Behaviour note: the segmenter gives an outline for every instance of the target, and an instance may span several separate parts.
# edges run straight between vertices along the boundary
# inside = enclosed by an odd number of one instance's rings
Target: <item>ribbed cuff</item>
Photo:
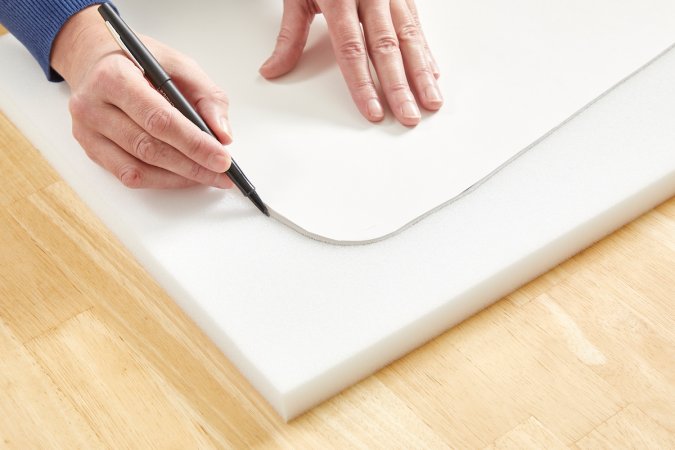
[[[0,21],[30,52],[38,62],[50,81],[62,81],[63,79],[50,65],[50,60],[53,43],[58,33],[67,20],[74,14],[91,5],[110,2],[107,0],[0,0]]]

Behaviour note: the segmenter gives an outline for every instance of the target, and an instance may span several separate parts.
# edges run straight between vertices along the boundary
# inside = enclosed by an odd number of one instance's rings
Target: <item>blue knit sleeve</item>
[[[26,47],[39,63],[50,81],[62,81],[62,77],[50,66],[50,59],[53,42],[61,28],[70,17],[90,5],[108,2],[110,0],[0,0],[0,22]]]

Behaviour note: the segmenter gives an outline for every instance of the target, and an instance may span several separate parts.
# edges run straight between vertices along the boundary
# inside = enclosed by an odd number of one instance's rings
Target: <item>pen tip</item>
[[[254,191],[249,194],[250,201],[251,200],[258,209],[264,214],[269,217],[270,215],[269,211],[265,204],[262,201],[258,194]]]

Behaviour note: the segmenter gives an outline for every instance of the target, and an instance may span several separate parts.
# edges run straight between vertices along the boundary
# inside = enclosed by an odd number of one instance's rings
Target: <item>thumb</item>
[[[307,41],[310,25],[314,17],[314,13],[309,7],[307,1],[301,0],[286,0],[284,3],[284,10],[282,18],[281,27],[276,43],[275,49],[270,57],[260,68],[260,74],[267,79],[275,78],[283,75],[291,71],[297,64],[302,54]]]
[[[195,107],[200,116],[204,119],[209,128],[213,131],[217,138],[222,144],[227,145],[232,142],[232,132],[229,122],[228,111],[229,105],[227,96],[222,90],[215,88],[203,94],[195,103]]]

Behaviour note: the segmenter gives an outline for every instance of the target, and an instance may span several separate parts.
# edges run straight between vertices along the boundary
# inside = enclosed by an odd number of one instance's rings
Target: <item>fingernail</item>
[[[215,153],[210,159],[209,168],[215,172],[219,172],[220,173],[224,172],[228,169],[229,165],[229,161],[227,157],[222,153]]]
[[[262,71],[268,69],[273,59],[273,57],[271,56],[260,66],[259,71]]]
[[[384,114],[382,106],[378,99],[370,99],[367,104],[367,108],[368,114],[370,118],[377,119],[382,118]]]
[[[232,187],[232,184],[227,175],[219,175],[216,180],[216,187],[223,189],[228,189]]]
[[[228,121],[226,117],[222,116],[221,116],[219,120],[219,124],[222,130],[231,138],[232,138],[232,132]]]
[[[435,85],[430,85],[425,90],[425,96],[428,102],[435,106],[439,106],[444,101],[438,89]]]
[[[403,118],[410,119],[417,119],[421,118],[420,112],[417,106],[413,101],[407,101],[402,104],[401,109],[401,114]]]

